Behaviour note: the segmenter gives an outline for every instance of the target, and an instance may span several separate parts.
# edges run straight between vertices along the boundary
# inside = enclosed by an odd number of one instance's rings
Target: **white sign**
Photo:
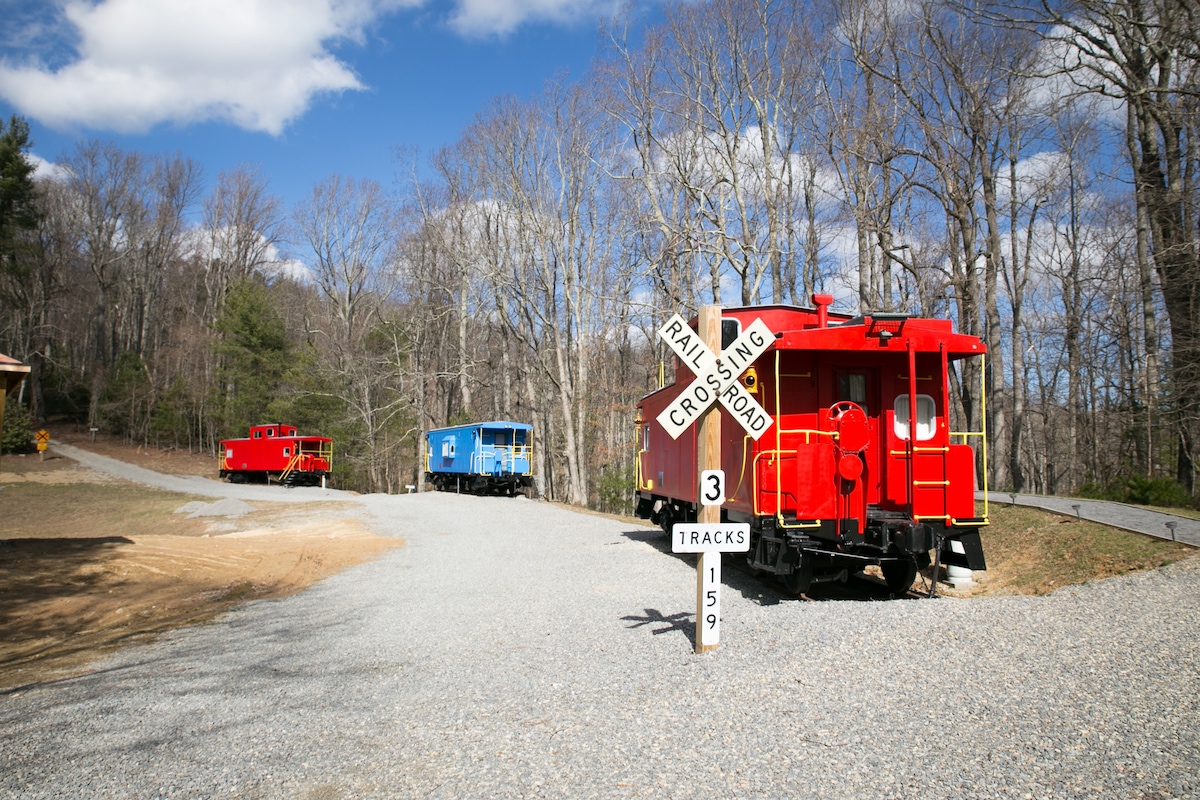
[[[771,418],[737,380],[740,376],[774,341],[774,335],[761,319],[754,320],[718,358],[712,352],[679,315],[675,314],[657,332],[672,349],[696,374],[695,378],[656,419],[673,438],[677,438],[715,402],[720,401],[755,441],[770,427]]]
[[[701,648],[715,647],[719,644],[720,628],[720,603],[721,569],[722,561],[719,553],[701,554],[701,562],[698,566],[700,573],[699,595],[697,624],[698,628],[698,641]]]
[[[700,502],[706,506],[721,506],[725,499],[725,474],[723,470],[703,470],[700,474]]]
[[[748,523],[718,523],[714,524],[676,523],[672,529],[672,551],[676,553],[720,552],[748,552],[750,543],[750,527]]]

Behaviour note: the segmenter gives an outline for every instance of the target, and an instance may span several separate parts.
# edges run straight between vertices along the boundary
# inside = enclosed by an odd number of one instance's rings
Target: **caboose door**
[[[864,464],[859,489],[852,493],[850,501],[856,513],[865,525],[866,504],[878,502],[881,479],[881,429],[880,420],[881,404],[879,390],[878,369],[859,367],[839,367],[834,369],[834,390],[837,402],[850,402],[862,408],[866,415],[868,435],[865,446],[853,445]]]

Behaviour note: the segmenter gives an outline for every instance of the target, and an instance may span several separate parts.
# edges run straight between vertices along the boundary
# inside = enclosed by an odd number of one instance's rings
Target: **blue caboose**
[[[492,421],[431,430],[425,434],[426,480],[442,491],[459,491],[484,494],[505,494],[511,496],[532,486],[532,461],[533,433],[531,425],[508,421]]]

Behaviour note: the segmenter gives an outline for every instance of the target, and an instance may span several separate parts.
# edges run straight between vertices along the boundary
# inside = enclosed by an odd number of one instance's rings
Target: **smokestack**
[[[812,296],[812,301],[816,307],[817,311],[817,324],[818,328],[827,328],[828,308],[833,302],[833,296],[828,294],[816,294],[815,292]]]

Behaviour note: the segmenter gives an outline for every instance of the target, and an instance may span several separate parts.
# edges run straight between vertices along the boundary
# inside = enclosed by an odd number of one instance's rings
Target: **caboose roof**
[[[503,420],[498,420],[463,424],[434,429],[427,432],[429,434],[443,434],[461,431],[476,430],[511,430],[532,431],[532,424]]]
[[[790,306],[762,306],[727,309],[723,311],[723,317],[737,318],[747,323],[758,317],[776,334],[775,348],[785,350],[885,352],[906,352],[911,343],[916,352],[938,352],[944,347],[950,360],[980,355],[986,352],[986,346],[978,337],[954,332],[951,320],[913,317],[903,314],[877,312],[853,318],[847,315],[829,313],[827,327],[818,327],[818,311]]]

